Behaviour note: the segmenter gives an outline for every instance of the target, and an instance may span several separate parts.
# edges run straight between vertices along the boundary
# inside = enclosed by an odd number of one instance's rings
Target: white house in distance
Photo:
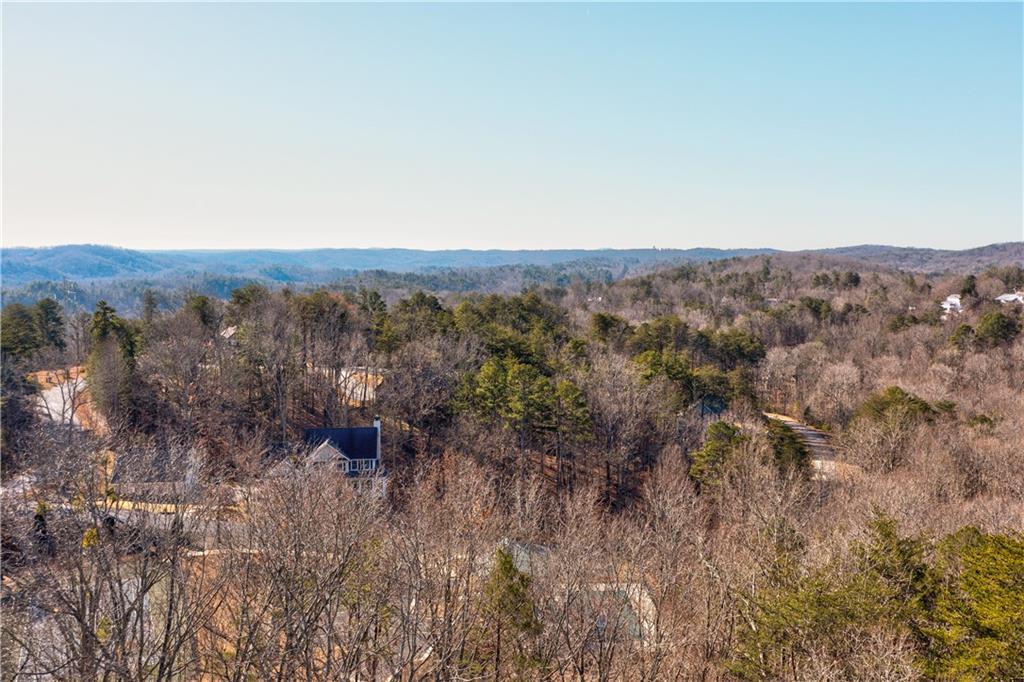
[[[940,318],[944,320],[947,319],[949,315],[959,314],[962,310],[961,296],[958,294],[951,294],[942,302],[940,304],[944,311],[943,315]]]
[[[1024,304],[1024,292],[1020,291],[1012,293],[1007,293],[997,296],[995,300],[1004,305],[1011,304]]]

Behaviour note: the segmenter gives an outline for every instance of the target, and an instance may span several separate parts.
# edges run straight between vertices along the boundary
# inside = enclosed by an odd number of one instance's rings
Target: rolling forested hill
[[[993,266],[1017,265],[1024,264],[1024,241],[993,244],[965,250],[945,250],[910,247],[898,247],[879,245],[865,245],[818,250],[819,253],[850,257],[882,266],[917,272],[977,272]]]
[[[804,256],[814,254],[813,264],[820,269],[894,268],[917,273],[980,272],[992,267],[1024,264],[1024,242],[1011,242],[958,251],[867,245],[803,252],[787,252],[768,249],[686,249],[473,251],[469,250],[427,251],[408,249],[352,249],[196,251],[139,251],[98,245],[70,245],[45,248],[13,248],[1,250],[3,303],[30,303],[51,296],[69,310],[90,310],[102,299],[124,312],[135,313],[145,292],[153,292],[162,307],[176,307],[186,291],[224,298],[234,289],[254,281],[272,287],[336,286],[341,289],[376,288],[390,296],[403,296],[420,289],[444,293],[480,292],[510,294],[535,286],[566,286],[570,281],[611,282],[676,266],[768,254],[777,260],[810,263]]]
[[[553,266],[571,263],[583,263],[626,272],[647,266],[671,262],[699,262],[770,253],[773,248],[725,249],[700,248],[686,249],[451,250],[429,251],[410,249],[316,249],[312,250],[142,251],[97,245],[65,245],[45,248],[8,248],[1,251],[3,284],[8,288],[33,282],[63,280],[158,279],[209,273],[282,282],[317,282],[358,271],[420,272],[440,268],[483,268],[503,266]],[[959,251],[873,245],[864,245],[812,251],[826,255],[843,256],[884,266],[920,272],[962,271],[1024,262],[1024,242],[1008,242]]]
[[[334,271],[384,270],[394,272],[413,272],[433,268],[494,267],[509,265],[548,266],[584,260],[609,267],[634,266],[662,262],[715,260],[723,258],[770,253],[771,249],[680,249],[581,250],[455,250],[431,251],[408,249],[316,249],[312,250],[142,251],[95,245],[65,245],[46,248],[9,248],[2,251],[3,278],[6,285],[24,284],[32,281],[69,279],[76,280],[170,277],[200,272],[210,272],[280,281],[313,281],[320,275]]]

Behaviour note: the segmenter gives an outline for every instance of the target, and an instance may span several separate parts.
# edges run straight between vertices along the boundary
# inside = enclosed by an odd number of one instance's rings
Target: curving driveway
[[[762,412],[766,418],[783,422],[797,435],[809,450],[811,457],[810,462],[814,471],[812,476],[813,480],[842,480],[849,481],[859,478],[864,474],[864,470],[856,465],[835,461],[836,451],[831,442],[831,435],[827,433],[804,423],[790,416],[771,412]]]

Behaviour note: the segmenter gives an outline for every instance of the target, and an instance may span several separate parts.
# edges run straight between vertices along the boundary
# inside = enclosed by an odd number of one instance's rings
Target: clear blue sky
[[[140,248],[352,247],[485,248],[763,246],[806,248],[859,243],[883,243],[958,248],[1022,238],[1022,4],[343,5],[339,4],[5,4],[3,8],[3,245],[93,242]]]

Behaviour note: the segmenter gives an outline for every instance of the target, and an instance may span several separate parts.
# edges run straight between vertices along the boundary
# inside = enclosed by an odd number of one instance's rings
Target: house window
[[[341,469],[344,473],[360,473],[373,471],[377,469],[378,461],[374,459],[359,459],[355,460],[345,460],[339,464]]]

